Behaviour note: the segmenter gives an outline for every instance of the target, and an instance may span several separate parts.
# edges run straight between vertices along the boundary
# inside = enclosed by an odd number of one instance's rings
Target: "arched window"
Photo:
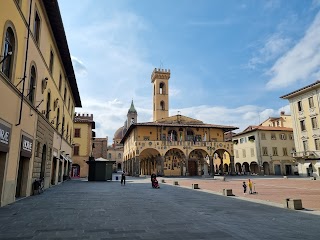
[[[49,119],[51,108],[50,110],[51,95],[49,91],[47,97],[46,113],[46,118]]]
[[[63,117],[62,122],[62,129],[61,133],[63,136],[64,131],[65,119],[65,117]]]
[[[166,94],[165,87],[165,85],[162,81],[159,86],[159,93],[162,94]]]
[[[193,141],[194,139],[194,134],[192,130],[187,130],[187,141]]]
[[[14,33],[11,27],[8,27],[6,32],[5,37],[4,47],[3,54],[1,54],[3,57],[0,61],[2,61],[2,67],[1,69],[4,74],[10,79],[11,79],[12,75],[13,62],[15,54],[15,40]]]
[[[58,131],[58,127],[60,123],[59,124],[60,116],[60,110],[58,107],[57,111],[57,115],[56,124],[56,128]]]
[[[163,100],[162,102],[161,100],[160,105],[161,110],[165,110],[165,104]]]
[[[36,80],[36,71],[34,66],[32,66],[31,69],[30,76],[29,89],[28,98],[31,103],[34,103],[34,96]]]

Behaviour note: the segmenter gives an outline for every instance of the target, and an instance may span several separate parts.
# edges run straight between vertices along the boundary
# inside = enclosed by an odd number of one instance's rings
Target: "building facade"
[[[319,178],[320,174],[320,125],[319,121],[320,105],[320,80],[314,83],[280,97],[289,101],[292,118],[294,138],[295,148],[293,155],[298,164],[299,174],[303,176],[310,176]]]
[[[33,0],[13,0],[11,1],[0,1],[0,92],[0,135],[1,139],[0,148],[0,206],[14,202],[18,198],[28,196],[33,193],[33,183],[35,179],[43,178],[45,189],[62,181],[64,175],[69,175],[72,150],[73,113],[75,107],[82,107],[63,25],[57,1]]]
[[[225,152],[229,153],[231,164],[231,172],[234,172],[233,163],[233,146],[232,142],[224,142],[224,133],[238,128],[237,127],[208,124],[203,123],[202,121],[190,118],[179,114],[174,116],[169,117],[169,88],[170,70],[162,69],[154,69],[150,79],[153,86],[153,122],[137,123],[131,124],[121,141],[124,145],[124,170],[131,175],[135,176],[142,175],[149,175],[154,172],[162,176],[184,176],[205,175],[214,174],[213,156],[216,154],[222,159]]]
[[[72,166],[71,177],[79,177],[83,178],[88,177],[88,164],[86,163],[89,159],[89,157],[93,156],[93,141],[95,137],[95,132],[92,130],[95,129],[95,123],[93,119],[93,114],[89,115],[90,114],[81,114],[77,113],[79,114],[75,114],[74,121],[74,133],[73,140],[74,138],[73,147],[73,161]]]

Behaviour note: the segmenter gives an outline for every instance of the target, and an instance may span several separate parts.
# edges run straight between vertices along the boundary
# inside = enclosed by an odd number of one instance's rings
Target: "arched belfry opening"
[[[169,69],[165,69],[155,68],[151,76],[151,83],[153,83],[153,107],[154,105],[153,114],[153,121],[156,121],[165,118],[169,117],[169,87],[170,71]]]

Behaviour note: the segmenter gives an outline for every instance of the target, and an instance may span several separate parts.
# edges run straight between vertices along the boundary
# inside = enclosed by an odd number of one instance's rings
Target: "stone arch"
[[[237,162],[235,165],[235,170],[238,175],[239,175],[243,172],[242,171],[241,163]]]
[[[264,175],[270,175],[270,166],[268,162],[263,162]]]
[[[164,82],[160,82],[159,85],[159,94],[164,95],[166,94],[166,84]]]
[[[208,154],[205,150],[199,149],[194,149],[196,150],[192,150],[189,155],[188,158],[187,168],[189,176],[195,176],[208,175],[208,171],[209,167],[206,159],[207,159]]]
[[[246,174],[250,172],[249,166],[249,163],[248,162],[244,162],[242,165],[242,171],[245,175]]]
[[[162,161],[161,155],[159,151],[153,148],[148,148],[146,149],[145,149],[140,153],[138,158],[139,162],[138,166],[139,170],[142,175],[150,175],[154,172],[158,175],[163,175],[163,159]]]
[[[184,174],[185,174],[185,167],[184,169],[186,157],[182,150],[181,150],[177,148],[173,148],[171,149],[170,149],[165,153],[163,158],[164,162],[164,169],[163,169],[165,177],[166,176],[180,176]]]
[[[168,132],[168,140],[171,141],[177,141],[178,135],[176,130],[172,129],[171,128]]]
[[[259,172],[259,164],[258,166],[257,162],[253,161],[250,163],[250,170],[251,174],[258,174]]]

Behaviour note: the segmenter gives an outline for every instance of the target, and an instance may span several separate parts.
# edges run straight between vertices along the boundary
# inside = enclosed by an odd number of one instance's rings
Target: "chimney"
[[[281,116],[285,115],[285,111],[281,111],[280,114]]]

